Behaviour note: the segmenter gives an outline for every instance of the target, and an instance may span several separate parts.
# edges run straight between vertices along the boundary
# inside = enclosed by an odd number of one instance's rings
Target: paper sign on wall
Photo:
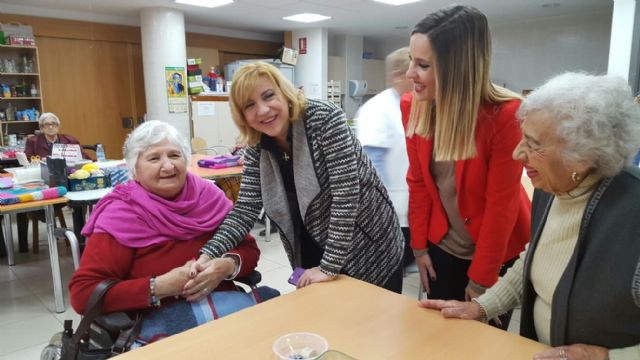
[[[77,162],[82,160],[82,154],[81,150],[80,145],[76,144],[61,144],[57,143],[53,144],[51,156],[55,158],[63,158],[67,160],[67,162]]]
[[[197,115],[200,116],[211,116],[215,115],[215,102],[203,101],[198,101],[194,103],[197,104]]]

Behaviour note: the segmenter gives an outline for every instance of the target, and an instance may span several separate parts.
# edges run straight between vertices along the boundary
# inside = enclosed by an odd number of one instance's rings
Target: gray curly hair
[[[569,72],[555,77],[531,93],[521,104],[517,117],[522,121],[530,112],[541,111],[548,115],[558,123],[557,134],[567,142],[562,156],[568,161],[589,163],[597,175],[608,177],[616,174],[633,159],[640,146],[640,106],[634,102],[631,90],[626,81],[619,77],[605,75],[599,76],[582,73],[573,73]]]
[[[155,120],[150,120],[145,122],[130,133],[125,142],[123,148],[123,152],[131,178],[135,178],[135,170],[139,154],[147,150],[151,147],[165,140],[169,140],[174,145],[180,149],[183,157],[188,165],[191,158],[190,147],[188,142],[184,136],[173,126],[163,121]]]

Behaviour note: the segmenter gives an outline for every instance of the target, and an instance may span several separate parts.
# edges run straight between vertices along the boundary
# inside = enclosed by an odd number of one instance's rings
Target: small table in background
[[[242,175],[243,166],[238,166],[219,169],[215,169],[205,168],[199,167],[197,163],[199,160],[212,157],[211,155],[197,154],[193,154],[192,156],[190,165],[188,167],[188,171],[193,174],[205,179],[214,180],[231,177],[238,177]]]
[[[0,205],[0,215],[3,215],[3,231],[9,267],[15,265],[13,249],[13,238],[11,222],[11,214],[44,209],[47,227],[47,235],[52,274],[55,303],[55,311],[58,313],[64,312],[64,304],[57,243],[54,233],[54,210],[53,205],[66,203],[68,199],[64,197],[38,201],[33,201],[8,205]]]

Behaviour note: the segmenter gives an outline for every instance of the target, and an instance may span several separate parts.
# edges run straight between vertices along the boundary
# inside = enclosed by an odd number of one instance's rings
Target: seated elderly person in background
[[[59,118],[53,113],[48,112],[42,114],[38,120],[39,126],[41,133],[37,135],[31,136],[26,141],[24,152],[29,161],[35,156],[43,159],[52,154],[53,144],[79,144],[79,141],[74,137],[69,135],[59,134],[60,124]],[[21,245],[20,252],[28,252],[27,246],[28,222],[26,213],[19,213],[17,216],[19,242]],[[30,216],[35,217],[44,223],[45,220],[44,211],[33,211]],[[82,150],[82,158],[89,159],[91,158]],[[57,211],[66,205],[54,205]],[[34,246],[33,252],[38,252],[37,247]]]
[[[60,119],[53,113],[48,112],[41,115],[38,120],[41,133],[28,138],[25,145],[25,154],[29,160],[33,156],[38,156],[43,159],[47,156],[51,155],[53,146],[55,144],[80,144],[76,138],[72,136],[63,134],[59,134],[60,126]],[[83,151],[82,154],[85,159],[91,158]]]
[[[190,310],[189,304],[176,298],[183,296],[187,302],[197,302],[220,290],[237,290],[231,279],[251,273],[258,263],[259,251],[252,236],[246,237],[237,248],[214,260],[215,264],[201,271],[207,280],[188,292],[183,289],[188,280],[197,274],[189,273],[191,259],[197,257],[200,249],[212,235],[233,205],[214,184],[186,172],[190,154],[188,143],[172,125],[159,121],[148,121],[131,133],[124,144],[124,155],[133,180],[118,186],[98,203],[83,231],[88,240],[79,268],[74,274],[69,285],[71,304],[77,313],[83,314],[88,300],[95,287],[102,281],[108,279],[120,280],[106,294],[103,307],[103,313],[119,311],[140,310],[145,311],[145,319],[154,312],[180,301]],[[171,328],[161,331],[169,335],[198,325],[196,317],[191,312],[177,317],[181,323],[164,322]]]
[[[573,73],[567,73],[553,79],[529,95],[523,102],[518,113],[521,123],[523,138],[514,152],[514,158],[521,160],[535,189],[532,207],[532,239],[510,271],[483,295],[470,302],[426,300],[420,304],[424,307],[441,310],[443,316],[475,320],[492,318],[522,304],[521,335],[551,345],[550,349],[535,355],[534,359],[640,359],[640,220],[640,168],[629,165],[640,145],[640,107],[634,103],[627,82],[620,78]]]

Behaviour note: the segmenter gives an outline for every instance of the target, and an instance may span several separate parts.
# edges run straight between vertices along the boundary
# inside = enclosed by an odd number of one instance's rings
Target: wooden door
[[[139,44],[103,41],[40,37],[38,43],[40,54],[43,93],[45,96],[44,109],[57,114],[62,122],[61,132],[77,137],[82,144],[103,143],[108,157],[116,159],[122,158],[122,147],[126,136],[132,129],[123,127],[122,118],[131,117],[134,121],[145,113],[144,87],[141,49]]]

